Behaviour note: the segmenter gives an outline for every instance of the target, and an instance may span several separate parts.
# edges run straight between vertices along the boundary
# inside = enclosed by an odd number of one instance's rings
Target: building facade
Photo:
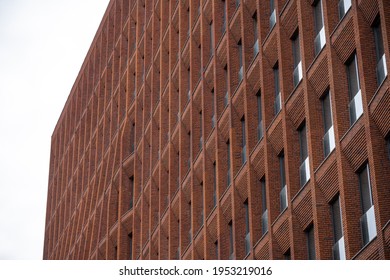
[[[390,64],[390,2],[382,0],[342,0],[338,1],[312,0],[133,0],[111,0],[52,136],[44,252],[43,259],[390,259],[390,98],[388,72]]]

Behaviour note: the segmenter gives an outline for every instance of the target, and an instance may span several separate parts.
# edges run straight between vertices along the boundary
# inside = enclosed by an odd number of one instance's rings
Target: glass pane
[[[345,260],[346,258],[345,252],[345,248],[344,237],[343,237],[335,243],[333,247],[333,256],[334,260]]]
[[[332,117],[331,104],[330,93],[328,92],[324,97],[322,100],[323,117],[324,121],[324,130],[327,131],[332,127]]]
[[[293,51],[294,65],[294,69],[299,64],[301,60],[300,53],[300,47],[299,38],[299,34],[297,34],[293,40]]]
[[[365,245],[370,242],[373,238],[375,238],[377,234],[376,227],[375,215],[374,206],[371,207],[371,208],[367,210],[360,220],[362,232],[363,241],[364,245]]]
[[[308,252],[308,259],[311,260],[315,260],[316,258],[315,244],[314,235],[314,230],[312,226],[307,233]]]
[[[282,189],[280,193],[280,205],[281,211],[282,211],[287,208],[288,204],[287,193],[287,186],[285,185]]]
[[[343,233],[342,222],[341,209],[340,200],[338,196],[337,198],[331,205],[332,219],[333,223],[334,239],[336,243],[341,237],[342,239]]]
[[[381,59],[379,61],[377,65],[377,75],[378,85],[382,84],[383,81],[387,75],[387,71],[386,58],[384,54]]]
[[[300,152],[300,162],[303,163],[306,159],[308,157],[307,148],[307,140],[306,125],[303,125],[303,126],[299,131]]]
[[[335,143],[334,132],[333,125],[326,133],[324,136],[323,141],[324,151],[324,155],[325,157],[328,156],[331,151],[335,148]]]
[[[364,169],[359,173],[359,182],[361,194],[361,200],[363,213],[367,212],[371,207],[373,205],[371,189],[369,176],[369,172],[368,165],[366,165]]]
[[[268,211],[267,209],[264,213],[263,211],[262,218],[262,235],[264,235],[268,230]]]
[[[305,161],[301,164],[299,171],[300,171],[300,186],[303,187],[310,178],[309,160],[308,156]]]
[[[269,22],[270,20],[270,30],[275,26],[276,22],[276,12],[274,9],[271,14],[270,18]]]
[[[360,86],[358,72],[357,60],[356,55],[355,55],[352,61],[347,65],[348,75],[349,87],[350,99],[351,101],[356,94],[357,94],[360,89]]]
[[[322,0],[319,0],[315,6],[314,8],[315,26],[315,30],[317,34],[318,34],[323,27],[323,19],[322,4]]]

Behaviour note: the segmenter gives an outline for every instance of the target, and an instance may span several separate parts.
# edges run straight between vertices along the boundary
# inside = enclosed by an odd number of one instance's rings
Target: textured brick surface
[[[326,44],[316,57],[314,50],[314,0],[275,0],[276,25],[270,30],[270,1],[243,0],[236,7],[236,1],[208,0],[111,0],[52,136],[44,248],[43,259],[235,259],[308,259],[306,231],[313,226],[317,259],[332,259],[333,233],[330,203],[339,195],[341,203],[346,254],[347,259],[390,259],[390,162],[385,139],[390,136],[390,94],[388,77],[377,86],[375,48],[372,24],[379,15],[381,22],[384,48],[389,70],[390,2],[382,0],[352,0],[352,6],[343,19],[339,19],[336,1],[323,1]],[[364,247],[359,220],[362,214],[360,198],[358,172],[365,163],[369,163],[376,222],[377,237]],[[345,64],[355,52],[357,57],[364,114],[351,126],[349,116],[348,78]],[[325,159],[322,141],[324,134],[321,98],[328,89],[330,93],[336,147]],[[299,180],[300,146],[298,130],[305,123],[307,130],[310,179],[302,188]],[[293,51],[291,39],[297,31],[299,35],[303,80],[293,86]],[[278,158],[283,152],[285,160],[288,207],[282,214],[280,208],[281,181]],[[261,180],[265,180],[269,227],[264,235],[261,222]],[[274,111],[275,88],[273,67],[279,67],[282,110],[276,115]],[[261,95],[263,136],[258,138],[257,94]],[[248,205],[250,238],[248,255],[246,251],[246,202]],[[239,41],[242,46],[243,79],[239,79]],[[246,162],[242,161],[243,118],[245,123]],[[257,17],[258,38],[254,37],[254,13]],[[224,3],[226,3],[226,25],[223,29]],[[254,52],[254,39],[258,40],[259,52]],[[213,26],[213,41],[210,37],[210,22]]]

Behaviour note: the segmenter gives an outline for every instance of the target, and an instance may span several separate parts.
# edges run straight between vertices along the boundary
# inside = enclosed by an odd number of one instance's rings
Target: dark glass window
[[[311,260],[315,260],[316,258],[315,242],[314,235],[314,230],[313,226],[309,226],[311,227],[306,231],[307,244],[308,248],[308,259]]]
[[[262,117],[262,108],[261,95],[259,91],[256,96],[257,104],[257,118],[258,120],[257,135],[259,141],[263,136]]]
[[[242,157],[242,163],[243,165],[246,161],[246,133],[245,120],[245,116],[243,116],[241,120],[242,136],[242,144],[241,142],[242,149],[242,153],[241,151]]]

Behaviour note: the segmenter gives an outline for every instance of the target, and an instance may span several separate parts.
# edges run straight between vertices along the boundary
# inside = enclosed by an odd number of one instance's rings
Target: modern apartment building
[[[380,0],[134,0],[111,0],[52,136],[44,252],[43,259],[390,259],[390,97],[388,71],[390,64],[390,1]]]

